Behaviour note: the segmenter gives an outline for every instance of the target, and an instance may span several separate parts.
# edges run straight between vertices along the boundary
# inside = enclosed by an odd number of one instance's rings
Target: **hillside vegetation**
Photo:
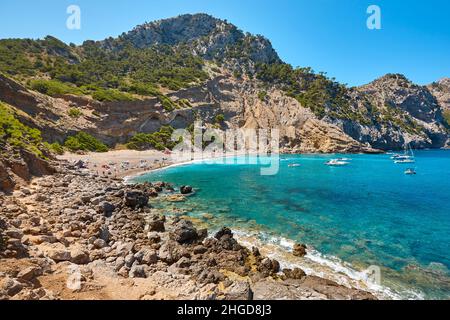
[[[120,50],[113,51],[102,48],[93,41],[87,41],[81,46],[68,45],[55,38],[49,36],[42,40],[18,39],[0,40],[0,72],[27,83],[30,88],[51,96],[57,96],[65,94],[84,95],[90,95],[95,99],[101,101],[129,101],[138,99],[133,94],[148,96],[164,96],[158,88],[163,87],[172,90],[177,90],[204,81],[208,76],[203,70],[204,61],[185,50],[163,45],[157,45],[144,49],[137,49],[125,44]]]
[[[6,149],[7,146],[11,147],[15,152],[21,149],[25,149],[42,158],[46,158],[45,153],[49,151],[44,144],[41,136],[41,132],[37,129],[31,128],[21,123],[17,118],[12,108],[0,101],[0,153],[6,156],[9,156],[8,151]]]

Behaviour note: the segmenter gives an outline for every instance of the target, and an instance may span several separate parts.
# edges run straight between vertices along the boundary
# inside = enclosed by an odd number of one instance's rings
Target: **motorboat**
[[[404,154],[406,155],[395,154],[397,155],[392,156],[391,159],[394,160],[403,160],[410,159],[413,157],[409,155]]]
[[[327,166],[345,166],[349,164],[349,162],[340,160],[338,159],[333,159],[327,162],[326,163]]]
[[[416,175],[417,173],[414,169],[410,168],[406,170],[405,173],[407,175]]]
[[[412,158],[408,158],[410,159],[405,159],[395,160],[394,163],[399,164],[408,164],[415,163],[415,160]]]

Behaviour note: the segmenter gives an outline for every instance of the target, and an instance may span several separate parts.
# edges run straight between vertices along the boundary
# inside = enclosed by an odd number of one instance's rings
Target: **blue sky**
[[[99,40],[111,36],[116,36],[144,22],[175,16],[180,14],[204,12],[229,21],[245,31],[268,37],[283,60],[295,66],[310,66],[317,71],[325,71],[340,82],[355,86],[367,83],[386,73],[402,73],[417,83],[426,84],[444,77],[450,77],[450,21],[448,17],[450,10],[450,0],[409,1],[401,0],[212,0],[48,0],[31,1],[21,0],[9,1],[1,0],[0,5],[0,38],[40,38],[50,34],[66,42],[80,43],[88,39]],[[66,8],[72,4],[80,5],[81,10],[82,30],[67,30],[66,25]],[[382,30],[370,30],[366,27],[367,7],[372,4],[379,5],[382,15]]]

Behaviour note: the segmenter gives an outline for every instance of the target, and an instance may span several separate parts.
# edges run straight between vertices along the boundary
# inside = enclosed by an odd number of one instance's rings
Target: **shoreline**
[[[231,229],[237,241],[246,248],[250,250],[255,247],[259,249],[262,254],[279,262],[282,270],[283,268],[292,269],[299,268],[304,271],[308,275],[330,280],[348,288],[369,292],[374,295],[377,299],[386,300],[400,300],[413,298],[420,300],[425,300],[420,292],[413,292],[405,289],[404,292],[409,294],[407,297],[389,287],[372,282],[369,277],[367,270],[360,269],[334,256],[325,255],[314,248],[308,245],[305,257],[297,257],[293,255],[293,248],[297,241],[286,238],[281,235],[274,235],[261,230],[246,229],[245,227],[236,227]],[[197,217],[183,216],[183,218],[191,221],[196,225],[217,231],[219,230],[219,226],[202,221],[200,224]]]
[[[90,152],[85,154],[66,153],[57,157],[58,160],[67,161],[72,164],[80,160],[86,162],[88,170],[100,176],[108,176],[105,174],[99,174],[99,171],[108,171],[105,169],[101,169],[101,165],[107,165],[113,161],[116,165],[122,162],[129,162],[132,169],[118,171],[110,176],[121,179],[126,183],[132,179],[146,174],[174,167],[188,165],[196,163],[211,161],[215,159],[223,159],[241,156],[258,156],[258,154],[240,153],[234,153],[230,155],[225,154],[186,161],[174,162],[170,154],[166,154],[162,152],[154,150],[145,151],[123,150],[114,150],[103,153]],[[142,168],[136,168],[141,160],[151,161],[152,165]],[[281,156],[286,154],[278,154]]]
[[[87,159],[92,161],[91,164],[101,165],[113,162],[117,162],[126,161],[130,162],[131,166],[138,166],[140,160],[152,161],[152,165],[145,168],[136,168],[129,170],[117,172],[115,178],[119,178],[127,182],[132,179],[146,174],[174,167],[186,165],[201,162],[210,161],[214,159],[227,158],[246,155],[251,156],[252,154],[246,153],[235,153],[231,155],[224,154],[213,157],[206,157],[201,159],[177,162],[173,162],[170,154],[166,154],[162,152],[154,150],[143,151],[127,150],[113,150],[103,153],[90,152],[85,154],[78,154],[66,152],[64,155],[57,156],[58,160],[73,162]],[[363,154],[370,155],[374,153],[279,153],[278,156],[301,155],[316,155],[320,156],[335,155],[359,155]],[[416,151],[450,150],[448,149],[438,148],[440,149],[421,149]],[[98,169],[88,166],[89,171],[96,173]],[[392,151],[383,151],[383,155]],[[255,156],[259,154],[253,154]]]
[[[271,240],[262,240],[260,236],[265,232],[255,233],[249,230],[241,229],[233,229],[236,235],[236,239],[241,243],[248,248],[256,245],[266,255],[279,261],[283,268],[299,268],[305,271],[309,275],[315,276],[331,280],[341,285],[369,292],[381,300],[398,300],[411,299],[424,300],[422,293],[407,290],[403,290],[403,294],[387,286],[375,283],[370,280],[368,276],[367,270],[363,270],[334,256],[326,255],[309,246],[306,255],[301,259],[292,256],[292,247],[296,243],[294,240],[285,238],[281,235],[275,236],[269,236]]]

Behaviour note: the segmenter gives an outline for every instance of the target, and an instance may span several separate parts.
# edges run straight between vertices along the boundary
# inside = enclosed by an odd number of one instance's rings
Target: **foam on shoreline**
[[[341,285],[367,291],[373,294],[380,299],[398,300],[405,299],[417,299],[421,300],[425,298],[421,293],[405,289],[400,293],[388,287],[372,282],[365,271],[360,271],[350,264],[343,261],[337,257],[325,255],[313,249],[308,249],[307,255],[303,258],[297,258],[292,255],[292,250],[295,242],[280,236],[274,236],[266,234],[263,232],[256,232],[239,229],[233,229],[236,239],[243,245],[250,249],[257,246],[263,254],[280,262],[281,268],[301,268],[307,274],[331,280]]]

